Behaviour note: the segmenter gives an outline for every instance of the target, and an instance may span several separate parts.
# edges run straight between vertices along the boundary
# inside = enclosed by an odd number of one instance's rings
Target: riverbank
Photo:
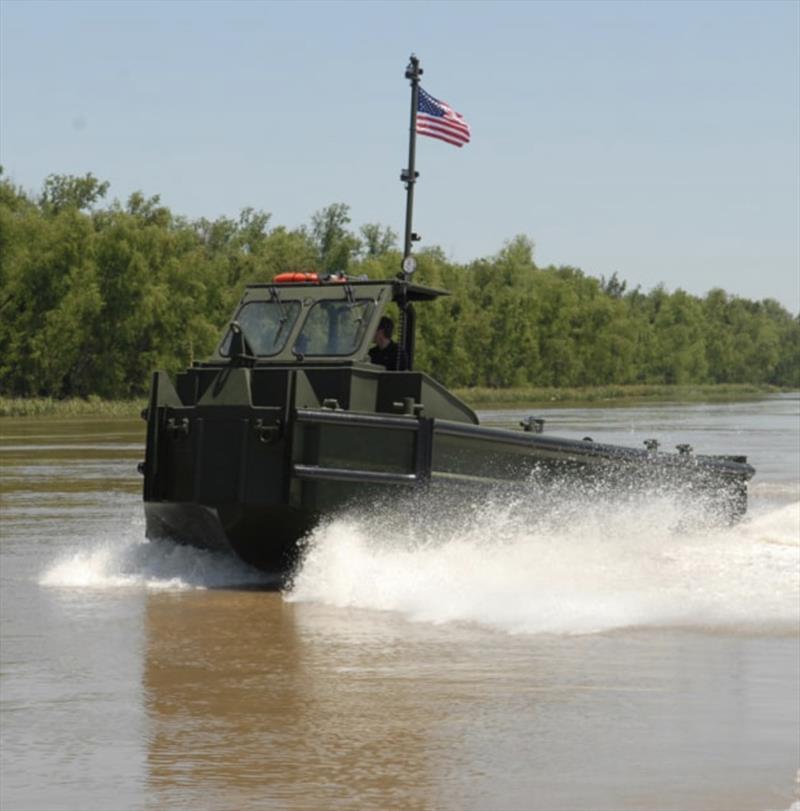
[[[529,405],[567,405],[593,403],[612,403],[616,401],[645,402],[715,402],[754,398],[787,390],[779,387],[763,384],[712,384],[682,385],[636,384],[565,388],[551,387],[515,387],[503,389],[485,388],[454,389],[453,393],[474,407]]]
[[[778,386],[743,384],[714,384],[710,385],[622,385],[572,388],[534,387],[516,387],[504,389],[482,388],[453,389],[456,395],[473,407],[528,405],[568,405],[584,403],[608,403],[617,401],[712,402],[752,398],[782,391]],[[0,397],[0,417],[39,417],[44,416],[67,417],[137,417],[147,404],[146,399],[108,400],[93,396],[86,399],[76,398],[61,400],[50,398],[16,398]]]
[[[0,397],[0,417],[39,417],[50,416],[59,418],[80,417],[116,418],[139,416],[147,404],[147,399],[117,400],[107,400],[94,396],[85,399],[73,398],[61,400],[50,398],[16,398]]]

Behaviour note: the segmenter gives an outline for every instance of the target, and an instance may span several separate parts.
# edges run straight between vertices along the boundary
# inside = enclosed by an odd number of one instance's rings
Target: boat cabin
[[[414,370],[416,303],[434,300],[447,292],[410,283],[407,278],[383,280],[319,278],[314,274],[287,274],[293,279],[284,283],[281,276],[271,283],[248,285],[219,344],[210,357],[175,375],[173,384],[165,373],[157,373],[153,385],[153,408],[159,403],[172,408],[219,407],[267,408],[285,422],[292,408],[331,408],[371,413],[418,415],[478,424],[476,413],[427,374]],[[371,362],[369,352],[381,318],[392,304],[399,310],[393,338],[405,353],[405,370],[391,370]]]
[[[353,280],[334,276],[324,281],[315,274],[283,274],[291,278],[310,277],[301,281],[282,282],[279,275],[273,283],[251,285],[247,287],[226,333],[208,363],[214,365],[225,363],[253,366],[270,365],[370,363],[369,350],[377,327],[388,306],[394,302],[398,306],[400,314],[393,338],[404,352],[410,370],[414,369],[415,322],[414,302],[434,300],[447,292],[410,283],[403,279],[379,281]]]

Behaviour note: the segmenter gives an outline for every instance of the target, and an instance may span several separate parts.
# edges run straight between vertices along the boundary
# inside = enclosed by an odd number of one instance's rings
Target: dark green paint
[[[736,518],[746,510],[746,483],[754,472],[744,458],[671,454],[556,438],[541,433],[484,428],[473,411],[427,374],[414,370],[415,329],[414,307],[439,298],[444,292],[398,280],[380,281],[330,279],[320,284],[259,284],[247,288],[231,323],[246,322],[246,328],[226,332],[213,356],[172,377],[164,372],[154,373],[149,406],[144,488],[147,534],[207,548],[228,549],[262,569],[285,574],[294,560],[298,541],[323,516],[350,503],[389,493],[396,497],[420,487],[467,488],[483,493],[498,488],[535,486],[537,496],[543,497],[549,482],[556,487],[563,477],[629,486],[630,482],[710,493],[726,519]],[[368,350],[379,319],[391,304],[407,319],[402,335],[412,365],[408,372],[390,371],[369,362]],[[315,354],[299,352],[296,346],[314,313],[329,312],[330,320],[313,321]],[[280,341],[273,340],[281,309],[285,316]],[[264,321],[240,315],[262,312]],[[268,341],[258,332],[261,328],[272,331]]]

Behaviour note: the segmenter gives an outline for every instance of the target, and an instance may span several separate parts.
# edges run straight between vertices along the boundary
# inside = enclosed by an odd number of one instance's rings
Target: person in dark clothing
[[[394,323],[390,317],[386,316],[381,318],[374,337],[375,346],[368,351],[371,362],[377,365],[382,365],[389,370],[406,370],[408,366],[406,354],[392,338],[394,327]]]

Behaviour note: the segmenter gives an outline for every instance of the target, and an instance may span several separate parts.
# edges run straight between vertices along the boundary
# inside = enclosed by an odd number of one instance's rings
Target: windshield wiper
[[[280,316],[279,324],[274,340],[275,344],[281,333],[283,328],[288,320],[288,315],[282,302],[279,294],[276,288],[272,287],[269,288],[271,300],[278,305]]]

